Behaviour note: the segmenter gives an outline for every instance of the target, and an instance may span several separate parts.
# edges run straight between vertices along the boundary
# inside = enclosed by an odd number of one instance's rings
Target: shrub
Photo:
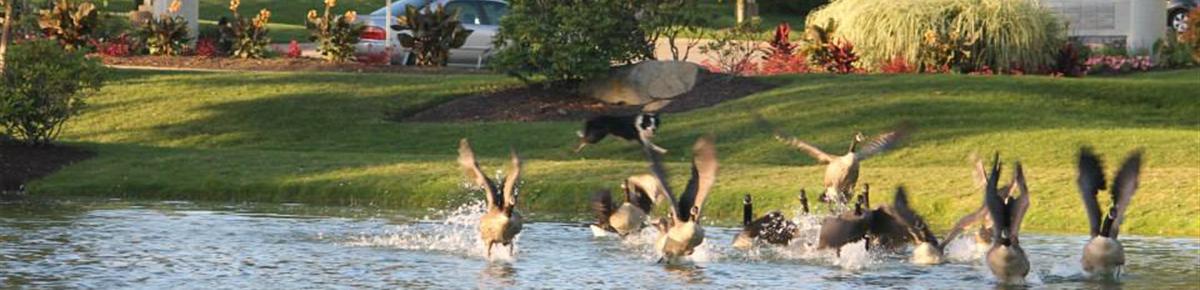
[[[702,53],[709,54],[716,63],[706,62],[702,64],[709,70],[715,72],[721,72],[739,76],[752,75],[758,73],[758,65],[753,61],[755,55],[759,52],[757,36],[754,27],[754,23],[740,25],[730,30],[715,33],[712,40],[701,48]]]
[[[440,3],[435,10],[431,6],[420,10],[412,6],[406,6],[405,15],[399,17],[398,24],[392,27],[396,30],[403,30],[397,36],[401,45],[412,50],[417,66],[446,66],[450,50],[463,46],[469,36],[474,31],[466,29],[459,20],[460,10],[448,11]]]
[[[96,48],[97,52],[104,56],[115,57],[125,57],[133,54],[135,50],[136,41],[127,35],[121,35],[115,38],[111,38],[101,41],[93,40],[91,45]]]
[[[19,141],[33,145],[44,145],[50,143],[60,132],[65,122],[80,112],[86,95],[99,89],[102,84],[102,67],[96,61],[88,59],[80,52],[69,52],[54,41],[36,40],[12,46],[7,55],[8,61],[0,78],[0,125],[5,134]]]
[[[138,29],[137,33],[142,42],[146,44],[149,55],[178,55],[182,54],[190,38],[188,35],[187,21],[182,17],[177,15],[181,4],[180,0],[174,0],[171,3],[167,14],[162,15],[156,19],[152,19],[146,22]]]
[[[1168,36],[1157,41],[1154,45],[1154,53],[1155,57],[1159,62],[1160,67],[1169,69],[1189,67],[1194,65],[1196,61],[1192,56],[1194,49],[1186,43],[1179,42],[1179,37],[1177,37],[1168,31]]]
[[[656,44],[664,36],[673,60],[682,61],[688,59],[693,48],[698,47],[701,41],[706,38],[707,32],[706,27],[708,22],[707,18],[697,0],[646,0],[641,2],[639,21],[641,28],[646,34],[646,44]],[[686,33],[691,35],[691,39],[683,40],[679,39]]]
[[[968,72],[974,69],[972,61],[974,48],[979,36],[975,34],[962,35],[955,31],[941,32],[927,29],[917,57],[920,61],[918,69],[923,72],[947,72],[951,71]]]
[[[251,19],[240,16],[237,10],[240,5],[240,0],[231,0],[229,9],[232,13],[232,17],[228,19],[223,18],[218,24],[221,37],[221,47],[226,49],[230,55],[241,58],[262,58],[267,56],[269,42],[267,25],[271,14],[269,10],[263,8],[257,16]]]
[[[196,41],[195,50],[195,55],[203,57],[214,57],[221,56],[221,52],[219,50],[217,46],[217,41],[212,38],[205,37],[201,37]]]
[[[1053,13],[1030,0],[921,0],[899,1],[857,0],[836,0],[807,16],[810,24],[817,20],[834,19],[841,26],[837,34],[858,46],[865,63],[877,64],[898,55],[903,56],[909,63],[920,64],[937,62],[923,57],[939,55],[920,52],[930,46],[924,45],[927,31],[933,31],[940,36],[958,35],[962,41],[977,34],[978,38],[970,47],[970,58],[960,59],[965,62],[952,66],[960,68],[980,68],[986,66],[998,71],[1008,71],[1014,68],[1036,69],[1050,67],[1065,38],[1064,29]]]
[[[1054,74],[1071,77],[1077,77],[1085,75],[1088,71],[1087,61],[1090,56],[1090,51],[1087,46],[1076,42],[1067,42],[1057,55],[1054,70]]]
[[[365,26],[355,22],[358,14],[354,11],[348,11],[342,16],[335,15],[330,11],[336,4],[336,0],[325,0],[324,14],[318,15],[315,9],[308,12],[306,26],[311,35],[311,39],[318,44],[318,50],[328,61],[341,62],[354,59],[355,48],[354,44],[358,43]]]
[[[829,3],[829,0],[759,0],[757,4],[761,7],[760,11],[771,11],[777,13],[781,13],[805,15],[820,7]]]
[[[552,82],[563,81],[570,83],[607,74],[613,64],[628,64],[653,57],[653,46],[646,41],[646,34],[637,18],[637,6],[645,2],[618,0],[512,0],[508,14],[500,20],[500,29],[495,38],[495,46],[500,48],[490,63],[495,69],[526,79],[536,76],[543,76]]]
[[[88,43],[89,37],[100,23],[96,6],[90,1],[84,1],[56,0],[50,9],[41,10],[38,22],[39,26],[47,36],[60,42],[67,50],[72,51],[82,48]]]
[[[795,53],[796,45],[789,40],[790,31],[790,27],[787,22],[782,22],[777,27],[773,38],[769,43],[767,55],[763,57],[764,61],[761,68],[760,73],[766,75],[771,75],[789,73],[801,73],[808,72],[809,68],[804,55]]]
[[[1188,14],[1188,26],[1189,28],[1180,35],[1180,42],[1191,48],[1191,52],[1194,62],[1200,63],[1200,7],[1195,7]]]
[[[1134,57],[1115,55],[1100,55],[1090,57],[1085,63],[1089,69],[1089,74],[1117,74],[1126,73],[1134,71],[1147,71],[1155,67],[1149,56],[1132,56]]]
[[[879,65],[880,72],[888,74],[902,74],[915,72],[916,68],[907,61],[904,57],[900,56],[896,56],[888,61]]]
[[[302,50],[298,42],[294,40],[293,40],[289,43],[285,56],[288,58],[298,58],[302,56]]]
[[[810,25],[806,28],[805,35],[805,45],[802,50],[808,57],[810,63],[821,66],[825,71],[835,73],[849,73],[861,71],[854,65],[859,59],[852,43],[844,39],[835,39],[835,34],[838,28],[838,22],[830,17],[824,25]]]
[[[824,67],[826,71],[839,74],[846,74],[860,72],[860,69],[856,67],[855,63],[860,59],[854,49],[854,45],[850,42],[843,39],[838,40],[827,44],[827,49],[825,50],[828,54],[825,56],[817,58],[817,63]]]

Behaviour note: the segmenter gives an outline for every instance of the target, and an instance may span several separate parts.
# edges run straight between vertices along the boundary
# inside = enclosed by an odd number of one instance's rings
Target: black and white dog
[[[580,139],[580,143],[574,152],[578,153],[589,144],[594,144],[602,140],[609,134],[650,147],[657,152],[666,154],[667,150],[656,145],[651,142],[660,123],[658,113],[643,113],[638,115],[620,116],[613,116],[605,115],[594,117],[586,121],[584,130],[576,132]]]

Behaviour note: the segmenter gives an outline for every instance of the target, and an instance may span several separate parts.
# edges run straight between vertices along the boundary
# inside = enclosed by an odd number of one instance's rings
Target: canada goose
[[[1019,238],[1020,227],[1030,203],[1030,199],[1022,168],[1018,161],[1015,166],[1013,179],[1009,193],[1005,196],[1000,193],[997,187],[1001,166],[997,154],[985,186],[985,204],[987,208],[988,214],[993,222],[992,233],[993,244],[986,254],[986,264],[997,279],[1003,283],[1022,283],[1030,268],[1029,260],[1020,245]],[[1019,198],[1014,196],[1017,190],[1020,194]]]
[[[1080,150],[1078,169],[1078,184],[1089,221],[1091,238],[1085,247],[1081,261],[1083,270],[1091,274],[1119,278],[1125,262],[1123,247],[1117,239],[1122,221],[1138,185],[1141,160],[1141,151],[1135,151],[1128,156],[1119,170],[1109,191],[1112,197],[1107,216],[1102,219],[1099,205],[1096,196],[1100,190],[1105,190],[1105,180],[1100,159],[1087,146]]]
[[[798,199],[800,203],[802,212],[802,214],[806,215],[810,214],[810,211],[808,202],[807,195],[804,189],[801,189],[798,195]]]
[[[654,204],[650,196],[639,188],[630,185],[628,180],[621,185],[625,200],[619,207],[614,204],[611,194],[607,191],[599,191],[593,195],[592,206],[598,220],[593,226],[606,231],[616,233],[622,237],[638,232],[642,229],[647,215],[652,209]]]
[[[837,156],[829,154],[805,142],[794,137],[785,135],[778,130],[774,130],[774,138],[799,149],[818,161],[818,163],[827,165],[823,183],[826,192],[821,196],[822,201],[845,205],[853,191],[859,175],[859,163],[863,160],[883,152],[899,144],[910,133],[910,126],[906,123],[902,123],[892,131],[881,134],[860,149],[859,143],[868,141],[861,132],[855,134],[845,155]]]
[[[991,247],[992,239],[991,239],[993,223],[987,211],[986,205],[981,205],[978,209],[958,220],[947,235],[942,246],[944,247],[955,240],[963,231],[972,226],[977,226],[977,230],[973,230],[973,235],[975,243],[975,249],[987,250]],[[986,185],[988,176],[982,161],[972,154],[972,158],[974,165],[974,174],[977,186],[982,187]],[[998,188],[997,193],[1000,194],[1001,199],[1007,198],[1013,184],[1009,184]]]
[[[891,232],[902,232],[907,235],[902,240],[911,241],[914,246],[911,261],[916,264],[930,265],[942,263],[942,249],[935,235],[920,215],[911,209],[908,204],[907,191],[900,186],[895,194],[893,204],[889,207],[884,207],[885,216],[877,216],[876,219],[887,218],[892,220],[891,224],[899,226],[901,228],[888,230]]]
[[[871,219],[874,212],[864,208],[867,198],[867,190],[864,193],[859,195],[851,211],[844,212],[836,216],[827,217],[822,220],[818,238],[817,249],[834,249],[836,254],[840,256],[841,247],[847,244],[859,241],[867,238]],[[869,248],[869,240],[866,246]]]
[[[770,244],[787,246],[797,233],[798,227],[795,223],[785,218],[781,212],[777,211],[773,211],[757,219],[754,219],[753,212],[752,198],[750,194],[746,194],[743,201],[743,228],[734,239],[733,246],[738,249],[746,250],[752,248],[757,241],[763,241]]]
[[[458,161],[468,177],[475,185],[484,188],[488,206],[487,213],[481,217],[479,226],[481,239],[487,248],[486,254],[490,259],[493,246],[497,244],[508,246],[510,255],[514,254],[513,238],[522,230],[522,217],[516,210],[517,198],[517,185],[519,181],[521,166],[521,161],[515,150],[511,151],[511,164],[509,168],[509,173],[504,182],[502,190],[496,186],[494,182],[486,176],[480,168],[476,160],[475,155],[467,139],[464,138],[460,140]]]
[[[711,135],[698,139],[693,148],[692,176],[683,192],[679,195],[677,200],[667,181],[667,174],[658,153],[649,146],[643,146],[643,150],[650,164],[650,170],[658,181],[660,188],[665,192],[665,196],[670,205],[669,219],[660,220],[658,226],[661,234],[656,243],[656,248],[663,256],[660,261],[670,261],[678,257],[690,255],[696,246],[700,245],[704,239],[704,231],[699,223],[701,216],[701,210],[706,197],[715,181],[718,165],[715,145]]]

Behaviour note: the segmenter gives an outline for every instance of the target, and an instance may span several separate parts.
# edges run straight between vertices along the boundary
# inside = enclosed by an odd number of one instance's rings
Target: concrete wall
[[[1081,38],[1086,42],[1122,45],[1130,52],[1148,51],[1156,40],[1163,37],[1166,31],[1166,2],[1162,0],[1040,0],[1042,5],[1056,11],[1068,24],[1069,36]]]

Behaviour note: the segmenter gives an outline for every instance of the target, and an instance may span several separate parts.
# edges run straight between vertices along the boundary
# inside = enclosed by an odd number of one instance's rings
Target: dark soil
[[[396,112],[392,114],[392,119],[404,122],[459,122],[482,121],[546,121],[581,120],[600,115],[632,114],[641,112],[641,106],[616,105],[606,104],[570,90],[543,87],[539,85],[527,86],[456,98],[450,101],[419,112]],[[774,85],[747,78],[702,72],[696,85],[692,91],[677,97],[668,105],[658,111],[665,113],[677,113],[712,106],[721,102],[740,98],[775,87]]]
[[[138,66],[181,69],[241,70],[246,71],[286,71],[290,72],[299,71],[348,72],[375,73],[452,73],[456,74],[469,73],[487,73],[489,72],[462,68],[441,67],[437,68],[426,68],[407,66],[391,66],[358,62],[334,63],[319,59],[309,58],[287,58],[245,59],[222,57],[177,56],[148,56],[108,57],[98,57],[105,65]]]
[[[0,142],[0,196],[5,192],[11,192],[20,191],[29,181],[46,176],[68,165],[93,157],[94,153],[79,149],[61,146],[54,146],[34,147],[4,142]]]

